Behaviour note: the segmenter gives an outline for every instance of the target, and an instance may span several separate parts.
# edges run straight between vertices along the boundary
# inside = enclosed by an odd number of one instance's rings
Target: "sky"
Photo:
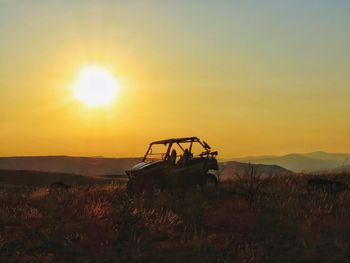
[[[207,141],[224,158],[251,155],[282,154],[323,150],[331,152],[350,152],[350,102],[350,1],[345,0],[213,1],[50,1],[0,0],[0,156],[37,155],[112,156],[122,157],[143,155],[150,141],[171,137],[196,136]],[[97,65],[107,70],[118,80],[119,90],[116,99],[107,107],[89,107],[74,98],[72,85],[85,65]]]

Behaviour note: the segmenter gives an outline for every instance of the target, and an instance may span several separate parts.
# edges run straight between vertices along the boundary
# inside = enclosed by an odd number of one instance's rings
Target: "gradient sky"
[[[143,155],[149,141],[163,138],[194,135],[206,140],[224,157],[324,150],[334,152],[350,152],[350,0],[232,1],[48,1],[0,0],[0,156],[30,155],[133,156]],[[120,92],[114,104],[108,108],[92,109],[73,99],[71,86],[82,66],[92,64],[100,65],[111,71],[121,83]]]

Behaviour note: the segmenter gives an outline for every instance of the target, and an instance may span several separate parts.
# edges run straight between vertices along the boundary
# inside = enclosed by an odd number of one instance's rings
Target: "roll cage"
[[[201,141],[199,138],[195,137],[185,137],[183,138],[173,138],[162,140],[151,142],[145,155],[143,159],[143,162],[147,161],[148,157],[154,155],[161,155],[161,160],[167,160],[170,154],[171,148],[172,150],[173,145],[177,145],[183,152],[184,153],[186,149],[193,156],[192,150],[195,143],[197,143],[203,147],[204,151],[198,155],[201,157],[214,157],[218,154],[217,151],[212,152],[210,147],[205,141]],[[154,146],[155,145],[164,145],[165,147],[165,152],[163,153],[153,153],[152,146]],[[184,143],[189,144],[188,148],[183,147]]]

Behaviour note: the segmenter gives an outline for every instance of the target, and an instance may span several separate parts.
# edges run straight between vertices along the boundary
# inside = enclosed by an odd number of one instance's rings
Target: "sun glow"
[[[118,89],[118,83],[117,79],[113,76],[111,72],[102,67],[98,66],[84,66],[80,71],[77,79],[73,86],[74,90],[74,97],[83,103],[87,105],[92,107],[105,106],[112,104],[115,99]]]

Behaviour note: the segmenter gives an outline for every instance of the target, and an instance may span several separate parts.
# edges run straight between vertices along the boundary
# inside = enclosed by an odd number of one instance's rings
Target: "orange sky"
[[[209,142],[220,154],[221,158],[237,156],[312,151],[350,152],[349,90],[350,72],[350,4],[343,1],[319,1],[317,6],[299,1],[268,1],[263,4],[257,1],[207,2],[190,3],[175,1],[163,3],[147,1],[99,1],[95,3],[87,1],[34,2],[24,1],[0,1],[0,156],[29,155],[134,156],[143,155],[148,143],[153,140],[181,136],[197,136]],[[73,84],[83,66],[98,65],[110,71],[120,84],[117,97],[109,107],[91,108],[74,99]]]

